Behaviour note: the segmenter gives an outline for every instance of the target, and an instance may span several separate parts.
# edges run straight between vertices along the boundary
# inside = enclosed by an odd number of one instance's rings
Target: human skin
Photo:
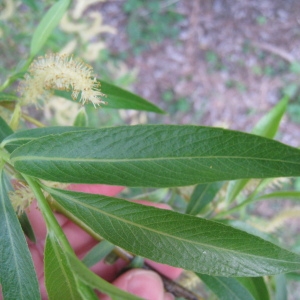
[[[170,300],[175,298],[171,294],[164,291],[162,279],[156,272],[147,270],[137,269],[132,269],[117,277],[117,274],[126,266],[126,262],[120,258],[112,265],[108,265],[102,261],[93,266],[91,270],[106,280],[113,283],[116,286],[128,292],[148,300]],[[42,215],[34,202],[28,211],[28,217],[30,221],[36,237],[36,243],[28,241],[29,246],[33,259],[41,291],[42,299],[47,299],[47,294],[44,282],[44,264],[43,259],[44,247],[47,231]],[[79,258],[82,258],[97,242],[87,233],[64,216],[55,212],[56,218],[63,230],[70,244]],[[123,187],[102,185],[84,185],[74,184],[69,186],[69,190],[111,196],[115,196],[123,190]],[[171,279],[177,278],[181,274],[181,269],[157,263],[146,259],[148,265]],[[169,205],[148,202],[139,200],[137,202],[144,205],[155,206],[162,209],[170,209]],[[110,299],[107,295],[99,295],[99,299],[106,300]]]

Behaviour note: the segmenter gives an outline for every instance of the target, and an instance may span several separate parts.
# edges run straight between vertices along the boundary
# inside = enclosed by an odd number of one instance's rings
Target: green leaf
[[[286,277],[284,274],[280,274],[280,275],[275,276],[276,288],[275,296],[275,300],[286,300],[288,299],[287,284]]]
[[[78,290],[84,300],[99,300],[99,297],[98,297],[93,289],[83,283],[82,281],[78,280],[77,279],[78,289]]]
[[[36,2],[37,1],[31,0],[23,0],[23,2],[33,10],[36,11],[38,11],[38,6]]]
[[[197,126],[153,125],[137,125],[98,129],[81,132],[73,132],[57,135],[52,135],[34,140],[16,149],[11,156],[11,160],[17,170],[23,173],[47,180],[78,183],[99,183],[116,185],[135,186],[162,187],[181,186],[242,178],[262,178],[296,176],[300,176],[300,150],[272,140],[249,134],[217,128],[213,128]]]
[[[238,211],[242,208],[256,201],[257,194],[258,195],[269,185],[275,180],[272,178],[266,178],[261,180],[260,180],[258,184],[256,184],[256,186],[254,190],[249,196],[240,203],[235,205],[233,208],[224,210],[221,212],[217,214],[217,216],[218,218],[226,216]],[[230,185],[229,183],[229,187],[230,189]]]
[[[157,113],[166,113],[158,107],[152,103],[139,96],[128,91],[120,88],[116,86],[100,80],[101,86],[101,92],[108,96],[103,100],[107,100],[107,104],[101,106],[102,108],[125,109],[131,109],[136,110],[147,111]],[[63,91],[56,91],[55,94],[70,100],[72,100],[71,93]]]
[[[219,300],[254,300],[257,298],[254,298],[250,292],[236,279],[235,278],[217,277],[201,274],[197,274],[200,278],[209,288],[216,295],[217,295]]]
[[[53,300],[60,299],[70,299],[77,300],[82,298],[77,290],[77,287],[75,279],[73,274],[73,270],[70,268],[66,254],[61,247],[58,240],[53,234],[54,233],[49,232],[46,239],[44,260],[45,266],[45,283],[48,295],[48,298]]]
[[[108,104],[102,107],[121,109],[119,108],[126,109],[130,109],[146,111],[158,113],[166,113],[155,105],[150,102],[139,96],[116,86],[100,80],[101,84],[101,91],[108,96],[107,97]]]
[[[254,134],[269,138],[274,138],[278,130],[280,122],[286,110],[288,102],[288,97],[284,97],[277,105],[264,116],[260,120],[253,129],[252,132]],[[227,203],[231,203],[243,189],[247,184],[249,180],[238,180],[229,184],[229,188],[227,192],[226,199]]]
[[[2,294],[5,299],[40,299],[39,287],[32,260],[26,241],[19,222],[8,196],[8,192],[12,189],[10,184],[3,171],[0,171],[0,280],[2,287]]]
[[[244,277],[238,277],[237,280],[251,293],[255,300],[266,300],[270,299],[268,289],[264,280],[263,277],[254,277],[250,278]]]
[[[260,119],[260,120],[255,126],[252,131],[253,134],[256,134],[265,137],[270,138],[274,138],[277,132],[282,118],[286,110],[288,102],[288,97],[284,97],[281,101],[264,116]]]
[[[200,184],[196,186],[191,196],[186,212],[187,214],[196,215],[200,213],[204,207],[208,204],[213,200],[223,184],[222,182],[213,182],[215,183],[207,184]]]
[[[36,241],[35,235],[29,220],[26,213],[24,212],[19,218],[20,223],[23,231],[30,240],[35,243]]]
[[[15,132],[16,133],[10,135],[5,139],[3,141],[1,145],[1,146],[6,148],[9,152],[11,152],[22,145],[28,143],[28,142],[38,138],[43,137],[50,135],[66,133],[66,132],[81,131],[89,130],[95,128],[85,128],[69,126],[53,126],[55,127],[33,128],[35,129],[26,130]],[[13,133],[12,130],[11,133]]]
[[[285,274],[286,279],[296,281],[300,281],[300,273],[298,272],[288,272],[290,273]]]
[[[0,102],[12,102],[18,100],[18,96],[17,98],[15,95],[3,93],[0,93]]]
[[[259,276],[296,270],[300,268],[300,256],[290,252],[260,238],[222,224],[204,219],[171,211],[141,205],[124,200],[98,195],[72,192],[42,187],[63,207],[77,218],[81,219],[87,226],[110,242],[121,247],[126,250],[140,256],[162,263],[206,274],[220,276]]]
[[[13,131],[9,126],[4,120],[4,119],[1,118],[1,115],[0,118],[0,143],[8,136],[14,133],[13,132]]]
[[[103,240],[95,246],[86,254],[82,260],[82,261],[87,267],[91,267],[97,263],[101,260],[105,258],[115,247],[114,245],[109,242],[105,240]]]
[[[279,199],[277,198],[299,201],[300,197],[300,192],[298,191],[279,191],[259,196],[258,197],[256,193],[259,189],[260,191],[260,185],[253,194],[252,194],[246,199],[241,203],[237,205],[231,209],[220,213],[218,215],[219,218],[237,211],[241,209],[241,208],[253,203],[263,200],[268,199]],[[261,182],[268,181],[268,179],[266,179]],[[264,183],[263,186],[265,186]]]
[[[54,29],[58,24],[66,11],[70,3],[70,0],[61,0],[57,2],[47,11],[47,12],[44,16],[35,30],[31,42],[30,52],[30,56],[33,57],[38,54],[38,53],[45,43]]]
[[[76,275],[75,276],[77,277],[83,282],[89,286],[102,292],[108,295],[114,299],[115,300],[124,300],[122,299],[131,300],[140,300],[142,299],[138,297],[130,294],[121,290],[109,283],[104,280],[103,279],[92,272],[79,260],[69,254],[68,253],[68,258],[71,266]]]
[[[13,130],[16,130],[19,126],[20,121],[21,117],[21,106],[18,102],[15,106],[13,113],[10,120],[10,125]]]
[[[81,109],[77,115],[74,122],[74,126],[77,127],[87,127],[88,125],[88,118],[85,110],[83,109]]]
[[[280,198],[294,200],[299,201],[300,199],[300,191],[278,191],[276,192],[271,193],[263,195],[262,195],[254,199],[255,202],[266,199],[276,199]]]
[[[249,181],[249,179],[239,179],[241,180],[237,180],[229,182],[226,195],[226,201],[227,203],[231,203],[235,199],[248,183]]]

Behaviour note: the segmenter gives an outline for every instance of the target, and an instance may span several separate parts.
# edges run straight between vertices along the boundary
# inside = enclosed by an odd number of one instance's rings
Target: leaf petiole
[[[71,254],[74,254],[74,251],[68,241],[62,229],[58,223],[43,193],[42,192],[40,187],[36,180],[31,177],[24,174],[22,174],[22,175],[32,190],[35,195],[37,202],[45,220],[48,231],[48,233],[53,233],[59,241],[61,245],[61,246],[64,250],[65,251]]]

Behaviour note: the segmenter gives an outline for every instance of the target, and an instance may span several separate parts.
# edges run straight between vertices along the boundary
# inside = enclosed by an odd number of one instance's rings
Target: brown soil
[[[300,26],[299,22],[300,2],[296,0],[266,0],[262,1],[252,0],[231,1],[227,0],[190,0],[188,1],[176,1],[175,10],[185,18],[177,25],[180,29],[180,33],[177,39],[166,39],[160,44],[154,43],[150,45],[148,50],[137,56],[131,55],[126,62],[131,68],[138,68],[139,74],[133,90],[168,111],[171,104],[163,100],[162,96],[165,91],[172,90],[174,94],[174,99],[186,99],[190,108],[186,111],[172,112],[164,117],[150,116],[150,122],[179,123],[188,123],[219,126],[245,131],[249,131],[259,119],[281,99],[281,90],[288,82],[297,81],[296,75],[288,71],[291,61],[300,60]],[[118,33],[114,38],[111,34],[107,38],[108,47],[112,53],[119,53],[132,50],[127,38],[126,29],[127,16],[122,9],[123,1],[109,1],[102,4],[100,8],[105,18],[105,23],[118,28]],[[286,117],[281,127],[281,140],[295,146],[300,146],[299,139],[300,135],[299,126]],[[208,55],[213,54],[216,61],[209,61]]]

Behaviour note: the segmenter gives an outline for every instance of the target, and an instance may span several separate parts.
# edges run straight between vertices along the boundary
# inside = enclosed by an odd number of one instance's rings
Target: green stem
[[[1,143],[0,146],[0,170],[4,167],[8,174],[14,175],[14,177],[18,178],[19,173],[17,173],[15,169],[13,167],[10,161],[10,153],[8,153],[5,149],[1,147]]]
[[[0,148],[0,158],[6,162],[9,162],[10,156],[10,155],[7,151],[2,148]]]
[[[27,70],[33,59],[33,57],[29,57],[24,63],[20,70],[16,71],[6,79],[4,83],[0,86],[0,92],[4,90],[9,86],[15,81],[22,76],[19,75],[23,73]]]
[[[274,179],[270,178],[272,179],[267,178],[260,181],[256,188],[251,195],[247,198],[241,203],[237,205],[232,208],[225,211],[223,211],[215,215],[215,218],[221,218],[225,216],[227,216],[235,212],[240,210],[246,206],[256,201],[257,198],[259,193]]]
[[[1,157],[0,159],[0,172],[4,167],[5,166],[5,162]]]
[[[41,211],[45,220],[47,228],[49,233],[53,232],[58,240],[59,240],[63,249],[68,252],[72,254],[74,254],[74,252],[62,229],[54,216],[54,215],[46,199],[45,198],[39,185],[33,178],[24,174],[22,174],[22,175],[29,185],[34,193]]]
[[[11,84],[11,79],[10,78],[6,79],[6,80],[0,87],[0,92],[4,90],[6,88]]]
[[[37,125],[35,126],[42,128],[40,127],[45,127],[45,125],[34,118],[24,113],[22,113],[22,116],[24,119],[32,124]]]

